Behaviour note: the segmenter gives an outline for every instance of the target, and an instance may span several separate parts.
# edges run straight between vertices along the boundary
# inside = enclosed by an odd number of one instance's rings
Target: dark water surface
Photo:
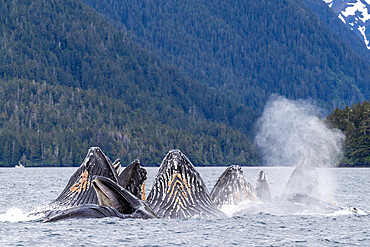
[[[108,218],[100,219],[73,219],[50,223],[41,223],[39,219],[27,217],[28,212],[46,205],[58,196],[64,188],[76,168],[27,168],[23,169],[7,168],[0,168],[0,246],[172,246],[176,245],[189,246],[228,246],[232,245],[251,246],[370,246],[370,215],[353,215],[347,209],[328,212],[321,212],[316,210],[302,209],[297,210],[294,205],[285,204],[259,205],[248,205],[223,209],[233,217],[216,219],[156,219],[152,220]],[[324,171],[326,184],[321,185],[324,191],[330,192],[334,201],[344,207],[355,206],[369,214],[370,207],[369,182],[370,168],[337,168]],[[280,195],[293,169],[289,168],[270,167],[263,169],[268,177],[270,184],[272,197],[276,198]],[[197,168],[210,191],[225,168],[217,167],[213,168]],[[255,186],[260,168],[251,168],[243,167],[244,175],[247,181]],[[147,192],[150,190],[157,168],[148,168]]]

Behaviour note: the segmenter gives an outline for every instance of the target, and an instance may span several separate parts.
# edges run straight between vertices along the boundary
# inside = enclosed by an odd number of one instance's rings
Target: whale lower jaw
[[[157,215],[161,217],[170,218],[210,217],[216,217],[224,214],[216,208],[212,202],[202,179],[189,160],[180,150],[171,150],[164,159],[156,176],[153,187],[148,196],[147,201]]]
[[[210,215],[215,216],[217,215],[211,202],[207,196],[203,195],[203,191],[200,189],[197,191],[192,191],[191,186],[188,181],[184,178],[178,173],[174,173],[172,177],[168,182],[168,187],[162,191],[157,191],[163,199],[161,199],[156,203],[154,205],[154,211],[158,210],[157,214],[163,217],[172,218],[180,218],[201,217]]]
[[[43,222],[45,223],[50,222],[54,222],[60,220],[74,218],[99,218],[110,217],[129,218],[129,215],[123,215],[113,208],[111,207],[104,206],[93,204],[87,204],[83,205],[77,206],[61,210],[52,210],[46,213]]]

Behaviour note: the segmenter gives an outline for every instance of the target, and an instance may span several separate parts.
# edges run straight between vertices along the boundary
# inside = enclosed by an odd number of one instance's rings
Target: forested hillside
[[[247,137],[254,113],[242,105],[234,103],[232,97],[221,91],[210,88],[184,76],[174,67],[165,65],[159,58],[135,44],[125,32],[116,29],[102,17],[80,1],[55,0],[49,1],[37,0],[33,1],[0,1],[0,68],[1,90],[0,123],[1,149],[0,164],[5,165],[14,165],[24,156],[28,164],[39,165],[78,165],[90,146],[100,146],[112,158],[118,157],[127,162],[139,157],[145,164],[158,163],[170,148],[181,148],[197,164],[213,164],[224,165],[233,163],[248,164],[257,162],[253,149]]]
[[[200,84],[181,75],[176,68],[165,65],[158,58],[147,51],[140,48],[128,38],[124,32],[118,31],[96,13],[79,1],[56,0],[52,1],[44,1],[38,0],[25,3],[14,1],[6,1],[1,7],[0,21],[1,25],[0,68],[0,78],[7,79],[18,78],[63,85],[77,87],[84,89],[96,89],[110,97],[119,98],[132,107],[151,112],[155,109],[159,114],[157,120],[164,122],[176,119],[176,111],[183,111],[190,112],[194,115],[222,122],[245,130],[252,124],[248,117],[254,114],[243,106],[234,103],[232,97],[215,90],[211,90]]]
[[[346,136],[344,151],[345,151],[344,158],[341,163],[342,165],[349,166],[370,166],[370,104],[367,100],[361,104],[360,103],[346,108],[342,110],[336,108],[333,113],[328,116],[327,119],[332,125],[334,127],[339,129],[343,131]]]
[[[175,122],[163,123],[156,120],[155,111],[152,115],[140,109],[134,109],[118,99],[113,99],[95,90],[83,90],[51,85],[45,82],[40,84],[34,81],[13,80],[0,82],[0,166],[13,166],[20,161],[28,166],[46,165],[61,166],[80,165],[89,147],[98,145],[112,159],[120,158],[125,165],[138,158],[146,165],[159,165],[167,151],[173,148],[180,148],[196,165],[227,165],[234,164],[253,165],[257,164],[257,157],[250,142],[245,135],[223,124],[194,119],[192,115],[186,115],[179,111]],[[183,123],[176,128],[176,121]]]
[[[91,6],[116,22],[123,23],[141,44],[159,54],[165,61],[174,63],[190,76],[208,85],[230,91],[239,102],[260,112],[271,93],[276,93],[292,99],[303,98],[310,98],[316,101],[319,105],[331,110],[333,106],[340,107],[361,101],[370,97],[369,85],[370,77],[370,64],[358,56],[320,21],[301,1],[291,0],[276,1],[264,0],[259,1],[243,0],[232,1],[220,0],[192,0],[188,1],[170,0],[149,1],[145,0],[130,1],[126,0],[112,0],[108,1],[84,0]]]
[[[89,147],[100,146],[111,159],[120,158],[125,164],[138,157],[146,165],[158,164],[169,149],[179,148],[197,165],[258,164],[258,156],[250,140],[252,127],[269,96],[276,93],[292,98],[312,98],[319,106],[339,107],[369,98],[370,67],[368,62],[360,58],[330,32],[304,7],[292,0],[276,1],[179,1],[175,0],[165,1],[85,1],[114,20],[114,24],[81,1],[55,0],[14,1],[0,0],[0,166],[13,166],[21,160],[26,166],[46,165],[59,166],[80,165]]]

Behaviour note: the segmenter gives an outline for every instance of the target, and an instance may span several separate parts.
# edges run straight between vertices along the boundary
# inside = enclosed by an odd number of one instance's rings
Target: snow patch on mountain
[[[369,4],[364,4],[363,2],[359,1],[355,3],[348,3],[347,5],[348,7],[343,11],[340,13],[345,17],[347,17],[356,15],[356,11],[359,11],[362,15],[363,16],[361,19],[361,15],[357,15],[358,17],[357,18],[363,22],[365,22],[370,19],[370,16],[368,10]],[[369,1],[370,3],[370,0],[366,0]],[[364,0],[365,2],[367,1],[365,0]]]
[[[349,28],[357,33],[363,39],[365,44],[368,49],[370,49],[370,0],[322,0],[328,4],[328,5]]]

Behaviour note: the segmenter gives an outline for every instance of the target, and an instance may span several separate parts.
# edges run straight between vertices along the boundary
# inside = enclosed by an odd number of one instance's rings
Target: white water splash
[[[368,214],[366,212],[360,209],[355,209],[351,207],[347,208],[344,208],[340,210],[338,210],[332,213],[326,214],[326,216],[341,216],[350,215],[367,216]]]
[[[236,214],[240,212],[246,211],[250,209],[250,208],[259,207],[259,205],[262,205],[262,202],[256,201],[244,201],[236,205],[224,205],[219,209],[223,212],[228,216],[231,217]]]
[[[40,215],[31,215],[27,212],[23,212],[21,209],[15,207],[8,209],[4,214],[0,214],[0,222],[20,222],[36,220],[40,218]]]

